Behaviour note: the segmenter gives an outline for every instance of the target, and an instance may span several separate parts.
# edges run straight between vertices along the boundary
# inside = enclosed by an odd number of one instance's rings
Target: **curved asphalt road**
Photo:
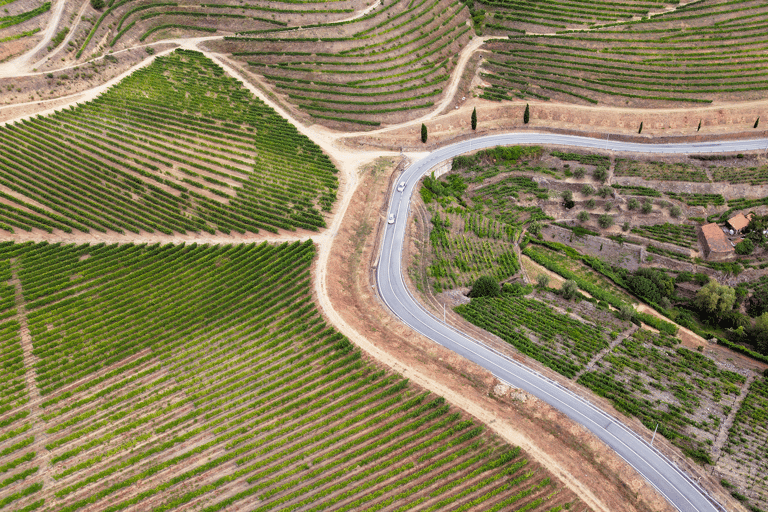
[[[402,194],[394,190],[390,204],[390,213],[395,213],[395,224],[387,224],[376,274],[379,294],[388,307],[405,323],[425,336],[489,370],[502,381],[526,391],[551,405],[588,429],[613,449],[642,475],[679,510],[685,512],[706,512],[725,511],[709,495],[671,462],[613,417],[540,374],[520,364],[445,324],[422,307],[410,294],[403,281],[401,260],[406,221],[410,207],[410,199],[420,178],[440,162],[472,150],[502,145],[529,144],[563,145],[587,148],[648,153],[705,153],[755,150],[768,148],[768,139],[682,144],[650,144],[618,142],[582,137],[529,132],[482,137],[441,148],[406,169],[396,183],[405,181],[407,185]]]

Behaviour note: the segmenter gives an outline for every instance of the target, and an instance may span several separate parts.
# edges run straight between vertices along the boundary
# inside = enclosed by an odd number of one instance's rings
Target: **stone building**
[[[734,249],[733,247],[718,224],[711,223],[700,227],[698,234],[698,238],[702,249],[703,256],[708,259],[713,260],[726,259],[734,254]]]
[[[740,212],[739,214],[731,218],[727,222],[728,226],[736,233],[740,233],[749,223],[752,217],[752,213],[746,216]]]

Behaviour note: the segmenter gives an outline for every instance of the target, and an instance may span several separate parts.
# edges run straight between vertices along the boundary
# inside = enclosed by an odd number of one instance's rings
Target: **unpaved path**
[[[62,42],[50,53],[41,59],[27,67],[32,69],[36,69],[42,66],[50,59],[58,54],[61,50],[65,48],[71,39],[75,36],[78,25],[90,4],[90,0],[84,0],[83,4],[80,9],[76,17],[71,24],[70,30]]]
[[[4,64],[0,64],[0,77],[17,76],[26,71],[29,67],[28,62],[37,52],[46,47],[55,34],[63,12],[66,0],[52,0],[52,4],[51,15],[48,23],[42,35],[42,38],[35,47],[22,55]]]
[[[701,346],[708,346],[709,344],[704,338],[684,327],[677,324],[654,309],[647,305],[641,303],[635,305],[635,309],[640,312],[649,314],[655,317],[670,323],[673,323],[678,329],[677,337],[682,341],[684,346],[695,349]]]

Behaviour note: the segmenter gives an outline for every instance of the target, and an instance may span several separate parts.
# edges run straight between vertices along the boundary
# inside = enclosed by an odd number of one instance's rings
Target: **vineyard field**
[[[524,98],[565,101],[571,103],[611,105],[625,107],[677,105],[691,107],[709,104],[715,101],[741,101],[762,99],[767,88],[765,50],[765,28],[768,15],[765,4],[757,0],[702,0],[672,7],[646,2],[624,2],[599,8],[578,2],[551,2],[526,10],[526,17],[515,13],[518,2],[485,2],[493,12],[485,15],[492,33],[506,36],[487,43],[486,48],[491,51],[479,74],[492,85],[484,90],[483,97],[494,100]]]
[[[95,100],[56,113],[0,127],[0,184],[10,192],[0,192],[0,230],[93,231],[182,233],[189,232],[250,232],[304,229],[317,230],[325,226],[324,211],[331,211],[338,185],[334,163],[313,143],[199,52],[179,50],[139,70]]]
[[[726,476],[733,483],[745,479],[745,488],[749,490],[750,498],[760,500],[760,506],[767,506],[768,485],[765,478],[767,468],[766,459],[766,449],[768,445],[768,378],[758,379],[751,383],[749,390],[736,415],[735,421],[728,433],[727,441],[723,449],[722,459],[732,468]]]
[[[312,301],[309,268],[316,252],[312,241],[275,245],[64,245],[3,243],[0,247],[0,268],[15,292],[3,289],[5,308],[17,307],[16,317],[0,326],[5,359],[0,445],[3,506],[71,512],[77,510],[222,510],[234,507],[255,510],[376,510],[384,508],[430,510],[515,510],[556,511],[569,504],[583,511],[573,496],[517,448],[510,447],[438,398],[365,360],[349,341],[324,322]],[[33,351],[19,355],[20,323],[27,325]],[[30,401],[22,378],[33,371],[39,400]]]
[[[566,376],[572,377],[587,364],[594,355],[608,346],[608,338],[602,327],[573,319],[569,315],[556,312],[550,307],[537,300],[518,297],[505,297],[501,298],[475,298],[468,304],[458,306],[455,310],[467,320],[505,340],[523,353],[530,356]]]
[[[612,401],[616,408],[627,414],[637,416],[647,428],[654,429],[658,423],[658,432],[683,449],[684,453],[699,462],[713,463],[709,448],[713,443],[745,381],[744,375],[719,368],[709,357],[679,346],[680,340],[664,334],[656,334],[640,329],[616,347],[597,364],[598,369],[584,373],[577,381]]]
[[[355,131],[373,127],[386,123],[400,123],[420,116],[439,102],[456,63],[455,56],[472,38],[472,28],[468,21],[468,8],[458,0],[394,0],[382,4],[364,16],[341,23],[323,23],[311,25],[299,30],[281,29],[246,31],[211,45],[221,52],[232,54],[234,58],[248,64],[253,72],[263,76],[284,99],[312,118],[313,122]]]

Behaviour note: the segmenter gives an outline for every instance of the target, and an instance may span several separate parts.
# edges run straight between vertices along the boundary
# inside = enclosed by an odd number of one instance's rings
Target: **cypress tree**
[[[427,142],[428,134],[427,128],[425,124],[422,124],[421,129],[421,140],[424,144],[425,143]]]
[[[758,128],[760,116],[759,118],[759,115],[755,122],[753,128]]]
[[[699,132],[702,124],[702,120],[700,120],[698,125],[697,132]]]
[[[525,124],[528,124],[529,123],[530,115],[530,111],[529,106],[527,103],[525,108],[523,120]]]
[[[471,117],[471,126],[472,130],[476,130],[477,124],[477,117],[476,106],[473,110]]]
[[[641,122],[638,133],[639,135],[642,131],[643,127],[643,122]]]

